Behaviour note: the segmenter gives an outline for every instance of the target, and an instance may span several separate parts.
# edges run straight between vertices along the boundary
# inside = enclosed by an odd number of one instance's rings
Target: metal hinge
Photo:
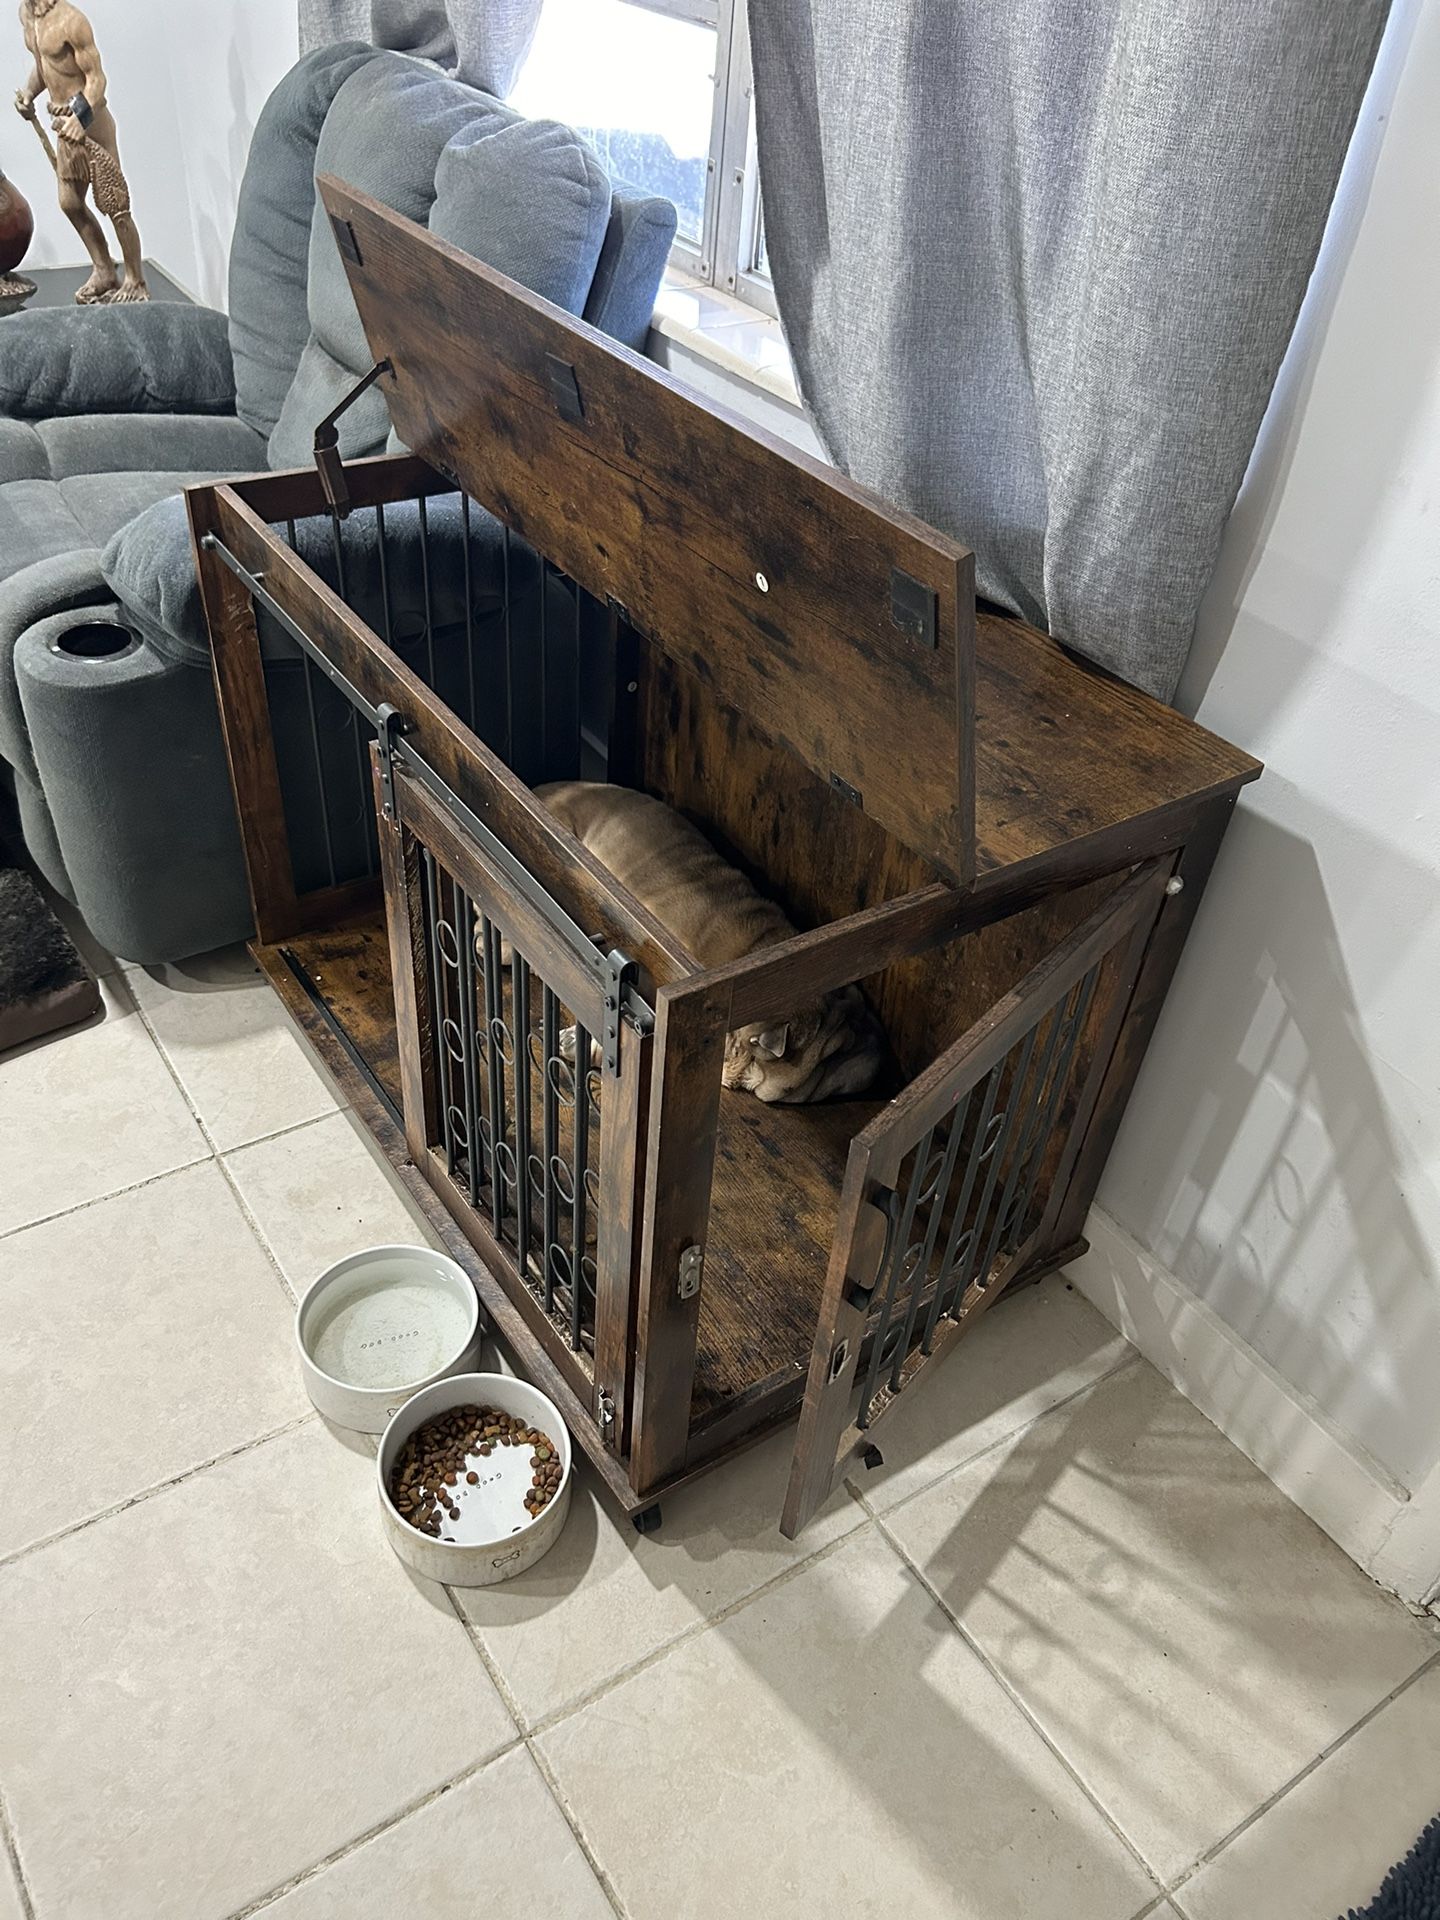
[[[892,568],[890,584],[890,615],[892,624],[917,644],[928,649],[937,647],[937,616],[938,596],[934,590],[898,568]]]
[[[618,949],[601,954],[603,1010],[603,1026],[601,1036],[602,1054],[605,1071],[613,1075],[619,1073],[620,1031],[621,1016],[626,1007],[627,991],[632,989],[638,974],[637,964]]]
[[[376,710],[377,748],[383,818],[393,825],[396,820],[394,768],[397,739],[407,731],[408,724],[393,704],[383,703]]]
[[[702,1284],[704,1250],[702,1245],[693,1244],[683,1249],[680,1256],[678,1276],[678,1293],[681,1300],[690,1300],[698,1294]]]
[[[351,504],[344,464],[338,450],[339,437],[337,423],[347,410],[379,379],[392,371],[391,361],[384,359],[375,364],[366,375],[353,386],[339,403],[316,427],[313,442],[314,460],[328,505],[338,518],[347,518]]]

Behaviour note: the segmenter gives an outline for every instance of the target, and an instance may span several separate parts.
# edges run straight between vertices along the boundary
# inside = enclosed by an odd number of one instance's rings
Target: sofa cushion
[[[609,218],[611,185],[593,154],[570,129],[553,121],[520,121],[492,130],[467,130],[455,136],[439,159],[431,231],[573,314],[581,313],[594,275]]]
[[[96,412],[231,414],[234,409],[233,364],[225,317],[210,309],[173,301],[81,308],[37,309],[11,316],[6,323],[0,360],[0,413],[10,418],[37,420]]]
[[[121,526],[153,504],[200,480],[226,477],[222,473],[190,471],[126,471],[72,476],[64,479],[25,479],[0,486],[0,580],[6,580],[37,562],[76,550],[103,547]]]
[[[170,472],[194,471],[248,473],[265,469],[266,449],[265,439],[237,418],[184,414],[143,416],[98,414],[80,418],[64,418],[39,423],[35,431],[52,479],[64,479],[74,475],[142,471],[152,467]]]
[[[330,106],[339,88],[356,70],[377,57],[375,50],[356,41],[324,45],[301,60],[275,88],[257,120],[239,197],[229,270],[229,336],[234,364],[236,411],[252,428],[268,437],[274,428],[310,332],[307,298],[309,250],[315,202],[314,178],[316,146]]]
[[[0,417],[0,486],[14,480],[49,477],[50,468],[46,449],[35,424]]]
[[[398,212],[425,225],[435,198],[437,167],[448,143],[460,130],[506,125],[516,117],[497,102],[401,54],[381,53],[349,75],[336,94],[315,150],[315,172],[328,172],[369,193]],[[269,443],[270,465],[276,469],[309,464],[315,427],[371,364],[371,356],[325,210],[314,191],[308,267],[309,338]],[[372,388],[340,421],[340,451],[346,459],[382,450],[390,423],[383,395]]]
[[[674,204],[657,196],[643,196],[617,184],[602,249],[583,315],[588,323],[637,351],[645,351],[655,301],[678,224]]]

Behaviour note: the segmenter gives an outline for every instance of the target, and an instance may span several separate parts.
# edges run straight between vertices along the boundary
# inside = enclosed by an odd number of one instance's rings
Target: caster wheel
[[[662,1522],[661,1504],[657,1503],[633,1516],[633,1524],[637,1532],[643,1535],[658,1531]]]
[[[866,1447],[862,1455],[862,1464],[869,1470],[873,1470],[884,1465],[883,1456],[876,1445],[872,1444]]]

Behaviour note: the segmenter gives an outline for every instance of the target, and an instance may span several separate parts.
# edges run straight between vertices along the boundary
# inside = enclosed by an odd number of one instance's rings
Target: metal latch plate
[[[679,1265],[678,1292],[681,1300],[693,1299],[700,1291],[703,1271],[703,1247],[697,1244],[686,1247],[681,1253]]]

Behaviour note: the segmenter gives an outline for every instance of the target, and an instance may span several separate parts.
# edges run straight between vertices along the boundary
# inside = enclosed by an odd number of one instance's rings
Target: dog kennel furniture
[[[1076,1256],[1095,1186],[1240,787],[1260,772],[1255,761],[1016,621],[976,607],[970,554],[829,470],[706,406],[652,365],[328,177],[322,189],[404,454],[342,465],[331,424],[317,436],[317,469],[191,491],[192,523],[254,905],[256,959],[479,1290],[491,1318],[565,1417],[615,1499],[646,1528],[666,1491],[799,1414],[785,1530],[802,1527],[855,1455],[873,1462],[887,1412],[1005,1288]],[[705,970],[547,812],[533,788],[563,777],[605,778],[656,793],[697,821],[804,929],[731,965]],[[720,1084],[725,1035],[860,981],[893,1043],[894,1080],[866,1099],[815,1106],[769,1105]]]

